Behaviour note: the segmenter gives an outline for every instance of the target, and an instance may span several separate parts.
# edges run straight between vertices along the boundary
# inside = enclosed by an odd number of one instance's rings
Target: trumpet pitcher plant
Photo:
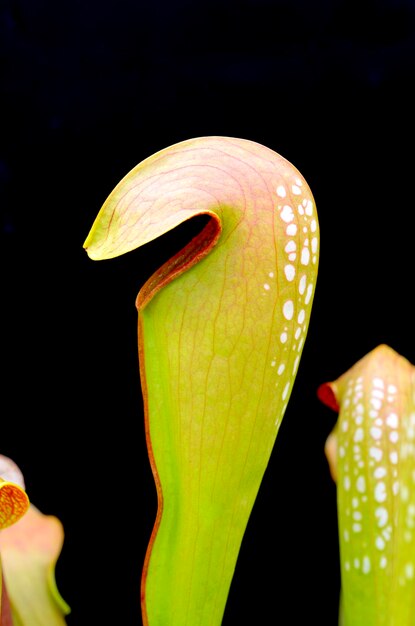
[[[337,483],[337,493],[342,585],[341,614],[341,626],[413,626],[415,622],[415,367],[388,346],[380,345],[357,363],[337,380],[321,385],[318,391],[319,399],[340,414],[335,427],[327,442],[326,450],[333,477]]]
[[[18,467],[10,458],[0,455],[0,584],[0,626],[65,626],[66,622],[65,617],[71,610],[60,595],[55,582],[55,566],[63,545],[64,534],[61,522],[54,516],[42,514],[30,501],[25,491],[23,475]]]
[[[83,246],[92,260],[110,259],[143,245],[199,214],[210,218],[203,230],[149,278],[138,294],[138,348],[145,414],[145,428],[149,457],[158,494],[158,510],[142,573],[142,614],[146,626],[212,626],[220,624],[243,535],[292,390],[308,328],[317,275],[319,247],[319,231],[315,202],[305,179],[291,163],[267,147],[248,140],[216,136],[191,139],[162,150],[137,165],[117,185],[103,205]]]

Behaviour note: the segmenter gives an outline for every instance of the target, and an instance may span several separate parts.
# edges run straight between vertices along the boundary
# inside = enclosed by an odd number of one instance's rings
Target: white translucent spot
[[[294,304],[292,300],[288,300],[284,303],[283,308],[283,313],[284,317],[288,320],[292,320],[294,313]]]
[[[375,540],[375,545],[377,549],[381,551],[384,550],[385,546],[386,545],[384,540],[381,536],[377,536]]]
[[[300,280],[299,283],[299,292],[302,296],[304,292],[306,287],[306,282],[307,280],[306,275],[303,275]]]
[[[378,377],[374,377],[372,383],[373,381],[373,386],[379,389],[383,389],[384,387],[384,380]]]
[[[278,375],[282,375],[283,371],[284,373],[285,368],[285,364],[280,364],[280,365],[277,371]]]
[[[397,428],[399,423],[398,417],[396,413],[390,413],[386,419],[386,422],[389,427],[393,428]]]
[[[341,423],[341,428],[343,432],[347,432],[349,424],[347,420],[343,420],[342,425]]]
[[[284,205],[280,213],[280,216],[283,221],[287,223],[291,222],[294,218],[292,207],[288,205]]]
[[[311,232],[315,232],[317,229],[317,223],[315,219],[313,219],[310,224],[310,228]]]
[[[352,528],[353,532],[357,533],[362,531],[362,525],[359,523],[355,522],[354,524],[353,522]]]
[[[284,268],[284,272],[287,280],[290,282],[294,279],[295,275],[295,268],[293,265],[287,264]]]
[[[412,563],[407,563],[405,566],[405,575],[407,579],[413,579],[414,577],[414,567]]]
[[[392,464],[397,464],[398,462],[398,453],[395,451],[391,451],[389,457],[390,455],[390,460]]]
[[[299,186],[297,185],[292,185],[292,187],[291,188],[294,195],[299,195],[301,194],[301,190]]]
[[[370,559],[368,556],[364,556],[363,558],[362,565],[362,572],[365,574],[369,573],[371,569],[371,566]]]
[[[350,539],[350,535],[348,530],[346,529],[345,529],[343,534],[344,538],[344,539],[347,543]]]
[[[380,389],[375,389],[373,390],[372,391],[372,395],[373,397],[378,398],[382,400],[384,397],[384,392]]]
[[[395,430],[393,431],[391,431],[389,435],[389,438],[392,443],[397,443],[398,439],[399,439],[399,435],[397,431]]]
[[[365,492],[366,488],[366,484],[364,476],[359,476],[356,482],[356,487],[358,492],[363,493]]]
[[[311,299],[313,289],[313,285],[310,283],[307,288],[306,296],[304,301],[306,305],[308,305]]]
[[[282,399],[285,400],[288,394],[289,388],[291,383],[287,382],[282,393]]]
[[[299,313],[297,319],[298,323],[301,324],[304,322],[305,316],[305,311],[303,308]]]
[[[387,524],[388,518],[388,512],[386,508],[382,507],[377,507],[375,511],[375,516],[377,520],[377,523],[380,528],[382,528]]]
[[[373,426],[375,427],[371,427],[370,432],[371,435],[373,439],[377,440],[381,438],[382,434],[382,430],[380,428]]]
[[[396,386],[392,384],[389,384],[387,388],[388,393],[393,394],[397,393],[398,390]]]
[[[355,432],[354,439],[355,442],[359,442],[363,441],[364,437],[364,433],[363,428],[359,427]]]
[[[314,254],[316,253],[318,245],[318,241],[316,237],[313,237],[311,241],[311,249]]]
[[[344,566],[346,571],[350,571],[350,563],[349,561],[345,561]]]
[[[387,473],[385,468],[383,467],[377,467],[374,472],[374,474],[375,478],[380,479],[386,476]]]
[[[263,286],[266,291],[270,290],[270,285],[267,283],[266,282]]]
[[[389,526],[383,530],[382,533],[382,534],[386,541],[389,541],[391,537],[391,533],[392,529],[391,526]]]
[[[360,562],[359,558],[355,557],[353,562],[355,569],[359,569],[360,567]]]
[[[288,336],[287,332],[282,332],[280,336],[280,339],[281,343],[285,344],[287,342]]]
[[[381,418],[377,418],[374,423],[375,423],[376,426],[383,426],[383,422]]]
[[[383,454],[382,450],[373,446],[369,449],[369,455],[377,461],[381,461]]]
[[[304,247],[301,252],[301,264],[304,265],[308,265],[310,258],[310,253],[308,248]]]
[[[304,209],[302,205],[298,205],[298,212],[300,215],[304,215]]]
[[[394,495],[397,495],[399,491],[399,481],[395,481],[392,486],[392,490]]]
[[[373,409],[371,409],[368,414],[370,418],[374,419],[375,418],[378,416],[378,411],[377,411]]]
[[[295,252],[293,252],[288,255],[288,260],[292,262],[295,261],[296,257],[297,256]]]
[[[311,216],[313,211],[313,204],[311,200],[308,200],[307,204],[305,208],[305,211],[308,216]]]
[[[386,487],[384,482],[380,482],[376,484],[374,492],[374,496],[376,501],[379,502],[383,502],[385,501],[387,496],[386,491]]]
[[[344,488],[347,491],[349,491],[351,486],[350,477],[346,475],[344,478],[343,482]]]
[[[353,497],[352,500],[352,506],[353,508],[357,508],[359,504],[359,499],[357,497]]]
[[[272,361],[271,362],[271,367],[275,367],[276,363],[276,361],[274,360]]]
[[[270,278],[273,278],[274,276],[274,272],[269,272],[269,274],[268,274]]]
[[[286,190],[284,186],[283,185],[279,185],[276,190],[278,196],[282,198],[286,197]]]
[[[296,330],[294,337],[295,337],[295,340],[298,340],[301,334],[302,330],[301,326],[300,328],[299,326]]]
[[[355,521],[361,521],[362,519],[362,513],[359,511],[354,511],[352,516]]]
[[[387,558],[384,556],[382,556],[379,562],[379,566],[381,569],[385,569],[387,564]]]
[[[302,186],[303,183],[302,183],[301,179],[297,177],[296,179],[295,177],[295,183],[300,186]]]
[[[299,364],[300,358],[301,357],[297,355],[293,366],[293,374],[295,375],[296,372]]]
[[[294,240],[290,240],[286,245],[285,248],[285,252],[287,253],[294,252],[296,249],[296,243]]]
[[[364,408],[363,404],[359,403],[355,408],[355,412],[359,414],[363,414],[364,412]]]
[[[382,404],[382,402],[377,398],[372,398],[370,399],[370,403],[375,409],[379,410],[381,408]]]
[[[340,446],[339,449],[339,455],[342,459],[345,455],[345,448],[342,446]]]
[[[295,236],[297,232],[297,225],[293,223],[291,224],[289,224],[286,230],[286,234],[289,236]]]

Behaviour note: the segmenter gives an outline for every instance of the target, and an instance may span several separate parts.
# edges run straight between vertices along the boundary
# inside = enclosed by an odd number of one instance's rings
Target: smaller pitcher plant
[[[62,523],[55,516],[45,515],[30,503],[26,492],[22,473],[16,464],[7,457],[0,455],[0,570],[0,626],[66,626],[65,616],[71,611],[58,592],[55,580],[55,565],[62,548],[64,535]]]
[[[380,345],[333,382],[325,383],[318,388],[318,396],[324,403],[339,413],[338,421],[326,444],[326,450],[332,475],[337,483],[337,493],[342,591],[340,622],[343,626],[413,626],[415,622],[415,366],[386,345]]]

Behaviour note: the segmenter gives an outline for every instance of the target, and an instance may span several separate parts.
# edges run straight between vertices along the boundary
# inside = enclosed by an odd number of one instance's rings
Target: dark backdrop
[[[279,152],[299,168],[315,194],[321,229],[320,269],[310,328],[294,390],[243,543],[222,626],[246,623],[288,626],[310,623],[332,626],[336,623],[339,585],[335,490],[328,473],[322,446],[337,417],[315,398],[318,384],[336,378],[379,343],[386,343],[415,364],[413,296],[414,222],[415,203],[413,94],[415,73],[415,2],[410,0],[201,0],[108,0],[2,0],[1,5],[1,119],[0,164],[3,341],[1,453],[11,456],[23,468],[30,498],[43,512],[57,515],[65,525],[65,545],[56,571],[59,589],[72,607],[69,625],[106,624],[137,626],[141,623],[138,592],[142,562],[155,515],[155,493],[145,446],[136,347],[135,295],[148,276],[193,234],[190,224],[122,258],[94,263],[81,248],[100,206],[121,177],[145,157],[173,143],[202,135],[226,135],[255,140]]]

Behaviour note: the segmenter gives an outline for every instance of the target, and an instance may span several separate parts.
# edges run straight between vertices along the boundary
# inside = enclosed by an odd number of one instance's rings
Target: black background
[[[336,378],[379,343],[386,343],[415,364],[413,296],[414,220],[415,203],[413,94],[415,73],[415,1],[405,0],[275,0],[76,1],[4,0],[1,5],[1,119],[0,164],[3,341],[1,453],[11,456],[23,469],[30,498],[43,512],[57,515],[65,525],[65,543],[57,568],[58,587],[73,609],[67,625],[107,624],[140,625],[139,586],[142,562],[155,516],[156,498],[145,446],[137,357],[135,296],[146,278],[199,228],[196,222],[136,251],[112,261],[92,262],[81,248],[100,206],[118,181],[137,163],[159,149],[188,138],[209,135],[242,137],[263,143],[292,161],[306,178],[316,199],[321,231],[320,271],[308,337],[291,399],[244,539],[222,624],[336,625],[339,582],[335,492],[322,449],[337,416],[315,398],[318,384]]]

